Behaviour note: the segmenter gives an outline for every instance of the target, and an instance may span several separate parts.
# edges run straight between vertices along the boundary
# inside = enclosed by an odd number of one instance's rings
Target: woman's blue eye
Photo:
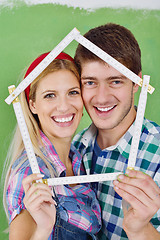
[[[55,94],[51,93],[46,95],[45,94],[44,98],[51,98],[55,97]]]
[[[71,95],[75,95],[80,94],[79,91],[73,90],[75,91],[70,91],[69,94]]]

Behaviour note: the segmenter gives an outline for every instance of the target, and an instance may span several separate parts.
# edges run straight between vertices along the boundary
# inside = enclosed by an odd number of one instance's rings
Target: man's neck
[[[130,121],[126,118],[123,122],[114,128],[112,129],[98,129],[98,131],[97,142],[99,146],[102,150],[106,148],[111,146],[116,145],[116,144],[119,140],[127,131],[133,123],[135,119],[136,115],[136,110],[135,113]]]

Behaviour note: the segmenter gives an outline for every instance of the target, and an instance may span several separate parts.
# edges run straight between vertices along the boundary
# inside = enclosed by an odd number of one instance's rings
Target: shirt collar
[[[41,150],[46,157],[50,159],[54,166],[56,172],[57,177],[61,176],[65,176],[66,174],[66,168],[62,161],[60,159],[56,151],[56,150],[51,142],[45,135],[42,131],[40,131],[41,141],[42,139],[43,146],[41,149]],[[81,155],[80,154],[72,144],[71,145],[69,156],[72,162],[73,170],[73,171],[75,175],[79,175],[80,171],[80,167],[82,159]]]
[[[97,130],[96,126],[92,123],[88,128],[86,132],[85,130],[85,132],[81,139],[82,145],[83,143],[85,147],[88,147],[89,144],[90,146],[90,144],[94,139],[95,141],[95,138],[97,134]]]
[[[125,158],[128,158],[129,156],[131,144],[134,131],[134,129],[135,121],[129,128],[126,133],[122,136],[116,144],[107,148],[106,148],[102,150],[112,151],[117,149]],[[84,134],[81,141],[85,146],[86,147],[91,144],[91,142],[95,141],[95,138],[97,133],[97,129],[93,123],[92,123],[88,129]],[[145,126],[145,119],[144,119],[142,127],[142,132]]]
[[[131,144],[134,131],[134,122],[129,128],[125,134],[121,137],[115,146],[115,148],[117,148],[120,153],[126,158],[130,157],[129,156]]]
[[[54,168],[56,172],[57,177],[59,177],[62,173],[66,171],[66,169],[65,165],[61,162],[57,153],[56,150],[51,142],[45,135],[42,131],[40,131],[41,141],[42,139],[43,147],[42,146],[41,150],[46,157],[51,160],[51,162],[54,166]]]

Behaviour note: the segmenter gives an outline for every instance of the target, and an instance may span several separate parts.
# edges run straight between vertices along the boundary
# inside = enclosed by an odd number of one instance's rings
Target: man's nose
[[[108,84],[101,84],[103,85],[99,85],[97,89],[96,96],[96,98],[99,103],[103,103],[107,101],[108,101],[109,97],[110,99],[111,93],[111,92],[108,86],[106,85]]]

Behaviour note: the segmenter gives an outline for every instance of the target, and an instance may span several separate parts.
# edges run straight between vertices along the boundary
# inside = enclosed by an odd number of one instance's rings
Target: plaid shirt
[[[112,182],[107,182],[98,183],[97,192],[97,196],[101,205],[103,222],[101,231],[99,232],[98,236],[100,240],[123,240],[128,239],[122,227],[123,217],[122,202],[122,198],[114,191]],[[138,152],[135,169],[142,171],[150,175],[154,180],[160,187],[160,126],[146,119],[144,119]],[[116,145],[107,148],[102,150],[96,162],[94,173],[124,172],[126,171],[130,149],[133,134],[134,130],[134,123],[119,141]],[[92,124],[89,128],[85,129],[74,137],[73,143],[82,155],[87,174],[90,174],[91,165],[95,141],[97,133],[96,127]],[[151,221],[154,227],[160,232],[160,208],[157,213],[152,219]]]
[[[61,218],[67,222],[89,233],[94,234],[98,232],[101,226],[101,212],[99,204],[94,192],[90,187],[90,184],[86,183],[87,184],[81,184],[71,187],[68,185],[55,186],[54,188],[57,195],[58,196],[60,213]],[[32,172],[25,150],[20,157],[16,160],[12,167],[12,172],[10,176],[9,183],[7,190],[6,197],[8,207],[9,219],[10,223],[25,207],[23,202],[24,194],[22,183],[23,178],[33,173]],[[55,178],[56,177],[66,176],[66,168],[60,160],[58,155],[54,147],[47,137],[41,132],[41,137],[44,147],[41,149],[45,157],[50,160],[49,164],[51,164]],[[82,164],[82,157],[72,144],[69,155],[72,162],[73,171],[75,175],[84,175],[85,173],[84,168]],[[37,157],[38,164],[40,169],[40,172],[45,175],[44,178],[50,178],[51,176],[49,171],[43,160],[41,158]],[[49,240],[53,240],[54,230],[48,239]],[[16,171],[14,171],[21,162],[22,164]]]

